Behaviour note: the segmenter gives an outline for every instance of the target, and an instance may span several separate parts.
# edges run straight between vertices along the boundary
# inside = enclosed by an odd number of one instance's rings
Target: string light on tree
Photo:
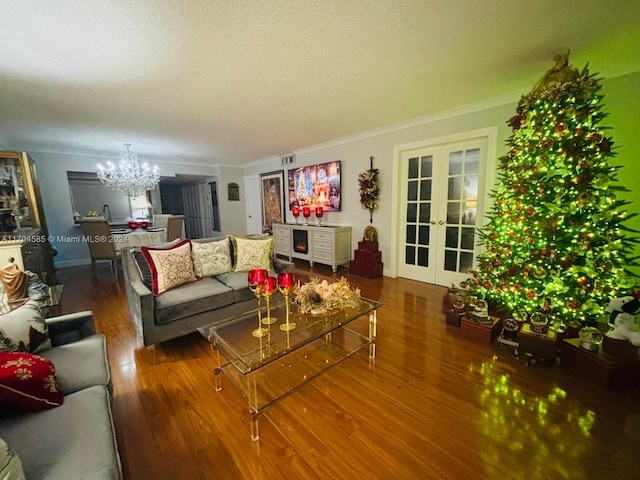
[[[479,266],[474,275],[479,293],[513,311],[523,312],[529,316],[537,312],[548,315],[559,325],[570,320],[590,320],[602,315],[610,299],[627,292],[636,282],[626,268],[636,264],[630,253],[637,239],[624,235],[624,221],[631,217],[623,209],[627,202],[616,199],[615,191],[624,189],[614,185],[618,168],[608,162],[615,154],[611,138],[605,135],[606,128],[600,124],[607,115],[601,111],[600,81],[585,68],[581,71],[568,65],[568,54],[557,56],[555,64],[530,92],[521,98],[515,115],[507,122],[513,131],[508,141],[509,152],[500,159],[500,185],[492,194],[495,199],[488,223],[480,234],[486,251],[478,257]]]

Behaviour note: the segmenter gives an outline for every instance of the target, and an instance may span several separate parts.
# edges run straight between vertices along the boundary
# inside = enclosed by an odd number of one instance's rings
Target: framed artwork
[[[326,212],[334,212],[341,211],[341,161],[337,160],[330,162],[302,167],[288,171],[288,198],[289,210],[295,205],[301,207],[306,206],[310,206],[312,210],[319,206]]]
[[[285,219],[284,214],[285,197],[284,196],[284,170],[260,174],[260,183],[262,207],[262,218],[263,232],[271,232],[273,223],[283,223]]]
[[[228,197],[229,201],[238,201],[240,200],[239,189],[239,185],[236,183],[229,183],[228,186]]]

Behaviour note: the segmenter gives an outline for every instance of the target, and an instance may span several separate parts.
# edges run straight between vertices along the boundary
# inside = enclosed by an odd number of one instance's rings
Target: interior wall
[[[609,113],[609,117],[604,120],[603,124],[612,127],[606,134],[611,136],[614,142],[614,150],[617,154],[612,163],[622,166],[618,173],[618,179],[621,185],[625,187],[630,191],[619,193],[619,197],[632,203],[625,208],[630,213],[640,213],[640,190],[637,185],[640,177],[640,120],[640,72],[634,74],[604,81],[602,92],[604,96],[604,112]],[[640,232],[640,214],[627,221],[627,226]],[[635,255],[640,256],[640,245],[636,245]],[[636,274],[640,275],[640,267],[631,268]],[[628,234],[637,238],[638,234],[632,232]]]

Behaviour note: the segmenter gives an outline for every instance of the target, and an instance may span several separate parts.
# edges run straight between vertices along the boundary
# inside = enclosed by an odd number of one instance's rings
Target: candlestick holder
[[[277,281],[275,277],[267,277],[263,287],[262,294],[265,298],[267,307],[267,316],[262,319],[262,324],[269,325],[277,322],[277,318],[271,316],[270,303],[271,296],[274,294],[277,289]]]
[[[280,329],[287,332],[296,328],[296,323],[290,322],[289,319],[290,315],[289,296],[293,291],[295,287],[295,277],[293,272],[283,272],[278,275],[278,288],[284,297],[285,303],[285,323],[279,326]]]
[[[304,225],[307,226],[308,224],[308,220],[311,214],[311,210],[310,207],[306,206],[304,206],[302,211],[305,221]]]
[[[292,208],[292,215],[294,216],[296,225],[298,224],[298,218],[300,214],[300,210],[299,206],[295,205]]]
[[[257,312],[258,314],[258,328],[252,331],[252,336],[257,337],[262,337],[268,333],[268,328],[262,327],[261,308],[261,298],[263,291],[265,282],[268,277],[268,272],[264,269],[255,269],[248,272],[248,280],[249,288],[257,298],[258,306]]]

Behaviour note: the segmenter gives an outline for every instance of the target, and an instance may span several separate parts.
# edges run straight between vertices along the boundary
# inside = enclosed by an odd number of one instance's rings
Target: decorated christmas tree
[[[568,54],[556,57],[556,63],[530,92],[520,98],[516,114],[507,123],[514,130],[508,141],[509,152],[500,159],[499,187],[492,194],[494,204],[480,235],[486,251],[478,257],[479,266],[473,277],[480,293],[515,315],[531,318],[533,314],[542,314],[559,326],[570,320],[591,321],[602,315],[610,299],[629,292],[636,279],[625,269],[636,263],[632,255],[635,239],[623,222],[631,217],[623,208],[628,202],[616,198],[616,193],[625,189],[615,183],[618,166],[612,166],[609,161],[615,154],[612,140],[601,123],[607,116],[603,112],[600,80],[585,67],[582,71],[569,66]]]

